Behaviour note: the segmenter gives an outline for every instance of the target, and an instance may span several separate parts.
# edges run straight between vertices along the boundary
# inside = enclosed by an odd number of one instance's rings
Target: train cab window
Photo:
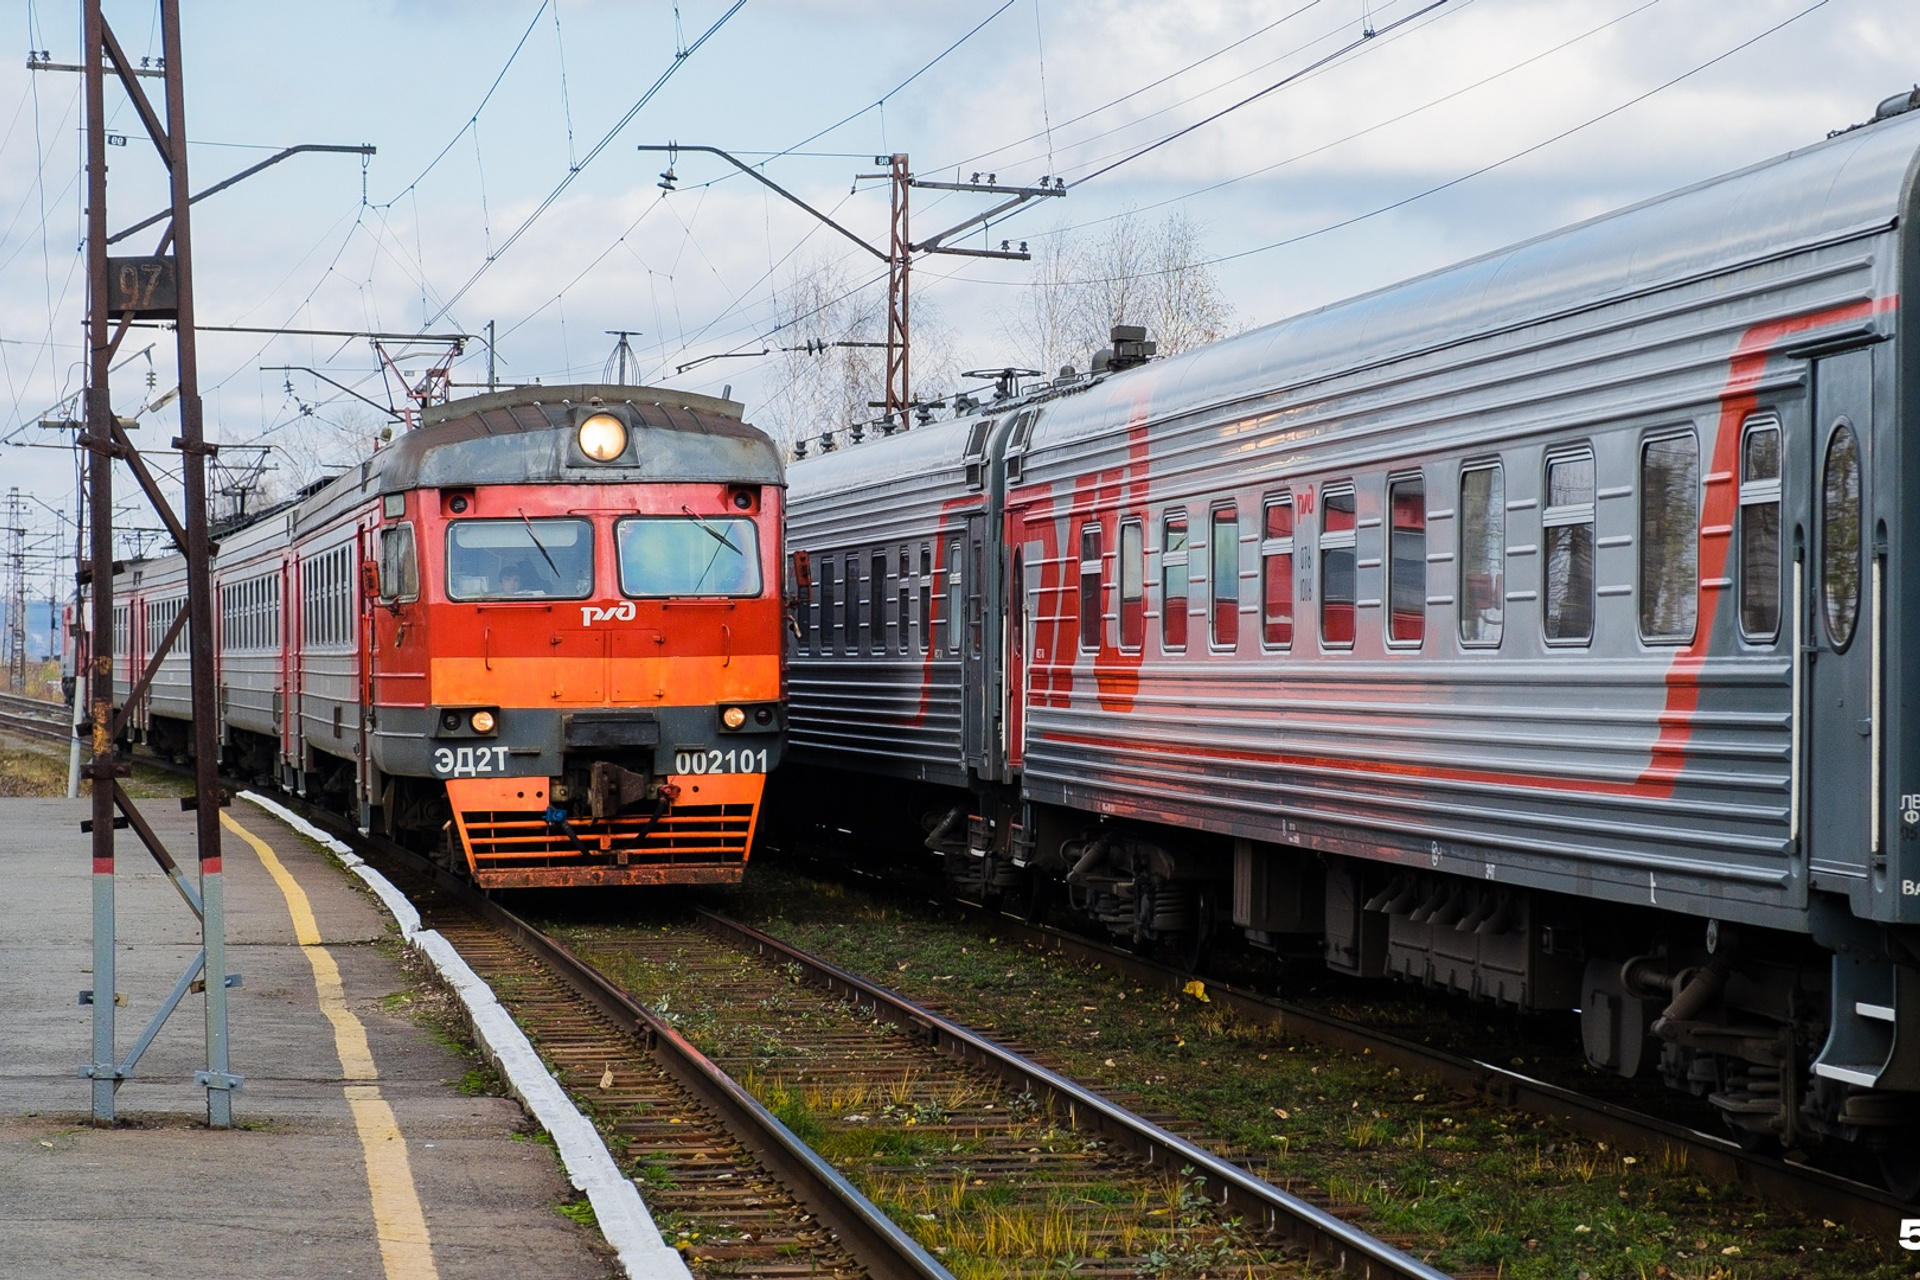
[[[953,655],[960,655],[962,640],[962,620],[964,597],[964,585],[961,561],[961,542],[959,538],[948,539],[946,550],[946,596],[943,609],[943,622],[947,651]]]
[[[930,544],[922,543],[920,549],[920,567],[918,583],[918,606],[917,629],[919,650],[922,654],[929,652],[933,624],[931,595],[932,585],[932,557]]]
[[[1271,649],[1289,649],[1293,641],[1294,611],[1294,504],[1290,492],[1266,497],[1263,506],[1263,538],[1261,546],[1262,576],[1262,645]]]
[[[1861,513],[1862,471],[1858,441],[1851,426],[1844,418],[1835,424],[1826,449],[1822,480],[1821,571],[1823,612],[1828,635],[1836,651],[1849,647],[1857,623],[1862,572],[1862,520]]]
[[[762,586],[757,526],[751,518],[691,515],[668,517],[645,516],[622,518],[615,525],[621,591],[635,597],[702,596],[745,597],[759,595]]]
[[[836,567],[832,556],[822,556],[819,567],[820,592],[819,613],[819,634],[818,651],[824,656],[830,656],[834,651],[834,631],[837,618],[835,610],[835,589]]]
[[[1771,642],[1778,634],[1781,605],[1781,450],[1779,422],[1771,414],[1747,422],[1742,440],[1739,498],[1739,568],[1741,630],[1748,641]]]
[[[1690,432],[1651,439],[1642,445],[1640,470],[1639,587],[1641,637],[1651,643],[1687,643],[1694,637],[1698,609],[1700,478],[1697,440]]]
[[[1212,511],[1210,519],[1210,638],[1213,648],[1234,649],[1238,641],[1239,589],[1239,546],[1237,512],[1232,506]]]
[[[1321,526],[1319,540],[1321,568],[1321,638],[1323,646],[1330,648],[1350,648],[1354,642],[1356,594],[1356,494],[1352,483],[1325,485],[1321,495]]]
[[[1423,643],[1426,603],[1427,512],[1423,478],[1417,475],[1390,480],[1388,488],[1389,522],[1388,555],[1388,643],[1415,647]]]
[[[1140,519],[1127,519],[1119,527],[1118,581],[1119,589],[1119,643],[1122,650],[1138,651],[1143,647],[1145,631],[1144,600],[1144,530]]]
[[[1082,527],[1080,534],[1080,551],[1078,575],[1079,591],[1079,641],[1081,649],[1091,651],[1099,650],[1103,634],[1102,569],[1102,538],[1099,524],[1091,523]]]
[[[1190,579],[1187,516],[1183,511],[1164,516],[1160,557],[1161,571],[1161,648],[1167,652],[1178,652],[1186,649],[1188,628],[1188,606]]]
[[[449,599],[460,601],[524,599],[583,599],[591,594],[593,583],[593,537],[590,522],[576,518],[458,520],[447,525],[447,592]]]
[[[1592,452],[1585,450],[1549,458],[1547,466],[1547,495],[1541,518],[1545,556],[1542,601],[1543,630],[1549,644],[1584,644],[1592,641],[1594,609],[1595,467]]]
[[[1496,647],[1501,643],[1504,625],[1506,512],[1503,469],[1498,462],[1466,467],[1461,471],[1459,513],[1459,633],[1462,644],[1471,647]]]
[[[414,530],[410,522],[385,527],[380,531],[380,595],[386,600],[413,600],[419,596],[419,583]]]

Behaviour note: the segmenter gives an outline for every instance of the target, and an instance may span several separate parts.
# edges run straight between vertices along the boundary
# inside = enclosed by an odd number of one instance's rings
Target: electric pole
[[[113,1124],[117,1089],[132,1073],[145,1046],[190,990],[204,990],[206,1066],[194,1078],[206,1091],[209,1127],[232,1126],[231,1093],[242,1081],[230,1071],[218,750],[207,466],[216,449],[205,442],[197,366],[184,91],[179,0],[159,0],[160,65],[136,67],[103,15],[102,0],[83,0],[88,306],[84,427],[78,441],[85,454],[89,558],[79,566],[79,584],[91,594],[88,660],[82,673],[91,756],[83,771],[92,787],[92,867],[94,988],[81,994],[93,1013],[92,1060],[80,1069],[91,1081],[93,1123]],[[115,1033],[116,986],[115,829],[124,823],[134,829],[201,924],[202,948],[127,1060],[118,1060]],[[196,812],[198,887],[180,869],[120,782],[131,767],[116,761],[114,744],[158,668],[185,632],[189,657],[195,788],[181,803]],[[115,460],[126,465],[186,561],[187,598],[116,714],[114,692]],[[135,320],[167,321],[175,327],[180,433],[171,443],[179,456],[183,495],[178,513],[113,408],[111,382],[115,356]],[[109,258],[108,191],[107,78],[111,74],[166,171],[171,196],[156,247],[147,256]],[[160,78],[164,94],[157,107],[139,81]]]
[[[1004,240],[998,249],[949,247],[945,242],[959,233],[984,224],[1032,198],[1065,196],[1066,180],[1047,176],[1033,186],[1002,186],[991,173],[983,183],[976,172],[968,182],[923,181],[913,178],[906,153],[873,157],[876,165],[886,166],[886,173],[856,174],[856,180],[883,179],[890,182],[890,247],[884,252],[734,156],[716,147],[678,144],[639,145],[637,151],[669,153],[669,167],[661,174],[660,189],[671,194],[676,188],[675,161],[680,150],[714,155],[728,162],[885,263],[888,269],[887,373],[884,400],[869,403],[902,428],[909,426],[912,404],[910,375],[910,275],[913,256],[934,253],[1025,261],[1031,256],[1024,241],[1015,250]],[[982,214],[967,219],[922,241],[912,241],[909,230],[909,190],[916,187],[957,192],[1005,195],[1011,197]]]
[[[4,656],[9,691],[18,694],[26,692],[27,648],[27,611],[26,536],[24,501],[18,487],[9,490],[6,505],[6,591],[5,606],[7,613]]]

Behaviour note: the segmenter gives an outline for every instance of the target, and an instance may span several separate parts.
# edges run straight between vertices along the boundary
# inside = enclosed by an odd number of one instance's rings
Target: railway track
[[[1311,1256],[1356,1276],[1442,1280],[1442,1274],[1361,1230],[1307,1197],[1272,1187],[1149,1120],[919,1006],[765,935],[705,912],[695,924],[648,930],[590,949],[591,960],[410,853],[351,831],[338,818],[309,813],[387,867],[418,902],[425,922],[445,935],[495,988],[568,1087],[618,1139],[664,1232],[700,1275],[934,1277],[954,1274],[795,1133],[797,1127],[847,1157],[847,1137],[875,1113],[914,1116],[915,1142],[896,1149],[883,1139],[867,1146],[882,1157],[860,1170],[886,1189],[885,1199],[936,1241],[949,1224],[1027,1253],[1017,1266],[1005,1254],[961,1274],[1057,1275],[1071,1253],[1076,1275],[1213,1274],[1231,1256],[1234,1276],[1298,1276]],[[673,975],[676,1017],[697,997],[712,1009],[726,1050],[704,1057],[669,1019],[640,1003],[602,970],[651,965]],[[810,1116],[800,1099],[855,1100],[834,1116]],[[1018,1237],[1019,1208],[1038,1208],[1033,1238]],[[783,1047],[772,1059],[755,1049],[774,1039]],[[797,1122],[785,1125],[761,1098]]]
[[[9,693],[0,693],[0,732],[42,741],[64,743],[71,741],[73,730],[68,721],[68,709],[65,705]]]
[[[1510,1070],[1207,978],[1209,1000],[1240,1017],[1344,1052],[1368,1054],[1384,1064],[1438,1078],[1446,1086],[1467,1096],[1548,1117],[1583,1137],[1649,1153],[1672,1152],[1705,1177],[1737,1186],[1810,1217],[1844,1222],[1871,1238],[1892,1239],[1916,1210],[1884,1190],[1829,1171],[1742,1149],[1734,1142]],[[966,912],[983,933],[1106,969],[1146,986],[1177,992],[1194,979],[1188,971],[1064,931],[970,905]]]

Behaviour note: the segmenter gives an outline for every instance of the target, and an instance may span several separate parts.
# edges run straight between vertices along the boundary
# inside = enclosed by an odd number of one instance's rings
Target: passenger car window
[[[1214,510],[1211,516],[1211,580],[1211,644],[1216,647],[1232,649],[1238,645],[1239,555],[1237,513],[1234,507]]]
[[[960,653],[962,640],[963,579],[961,560],[961,541],[957,538],[947,540],[947,596],[944,621],[948,651],[956,656]]]
[[[1821,556],[1823,612],[1830,639],[1835,649],[1845,649],[1850,643],[1857,623],[1861,576],[1861,464],[1857,439],[1850,424],[1843,420],[1836,424],[1828,443],[1823,470]]]
[[[888,647],[888,558],[885,552],[876,551],[871,554],[868,584],[868,606],[870,651],[877,654],[886,652]]]
[[[820,568],[819,651],[824,655],[831,655],[834,650],[834,631],[837,619],[835,608],[835,561],[830,557],[821,557]]]
[[[1389,482],[1388,638],[1391,643],[1417,645],[1423,641],[1426,603],[1427,516],[1423,477],[1413,476],[1396,479]]]
[[[1741,629],[1748,640],[1771,641],[1778,635],[1781,602],[1781,461],[1780,428],[1777,420],[1770,415],[1748,422],[1742,444],[1739,499],[1740,509],[1740,577]]]
[[[1101,529],[1097,523],[1083,526],[1080,533],[1079,588],[1079,642],[1082,650],[1098,650],[1103,631],[1102,598]]]
[[[1144,615],[1144,532],[1142,523],[1137,518],[1121,522],[1119,533],[1118,575],[1119,585],[1119,643],[1123,650],[1137,651],[1143,646],[1145,626]]]
[[[849,553],[846,557],[842,596],[842,650],[846,655],[860,652],[860,556],[856,553]]]
[[[1161,557],[1161,598],[1162,650],[1172,652],[1184,651],[1187,641],[1189,582],[1188,543],[1188,519],[1183,511],[1164,516]]]
[[[1327,647],[1351,647],[1355,632],[1356,568],[1356,493],[1351,483],[1323,487],[1319,547],[1321,563],[1321,637]]]
[[[1700,491],[1698,445],[1692,432],[1650,439],[1642,445],[1640,472],[1639,582],[1640,630],[1642,638],[1651,642],[1686,643],[1694,637],[1698,608]]]
[[[698,596],[755,596],[761,592],[761,575],[757,527],[751,519],[738,517],[643,516],[620,519],[615,525],[621,589],[626,595],[639,597]]]
[[[931,546],[923,542],[920,548],[920,556],[918,616],[918,640],[920,652],[926,653],[930,648],[933,622],[931,604],[932,570]]]
[[[1542,604],[1544,636],[1551,643],[1588,643],[1592,638],[1594,606],[1594,460],[1590,451],[1550,458],[1547,467],[1547,500],[1542,516],[1545,556]]]
[[[1270,648],[1289,649],[1293,639],[1294,506],[1291,493],[1284,493],[1266,498],[1263,511],[1262,572],[1262,644]]]
[[[912,640],[910,623],[911,573],[910,551],[903,545],[898,554],[897,603],[896,623],[897,627],[897,649],[903,655],[911,652]]]
[[[449,599],[460,601],[532,599],[583,599],[592,593],[592,528],[587,520],[575,518],[516,519],[458,520],[447,525],[447,592]]]
[[[1469,646],[1499,646],[1503,632],[1505,587],[1504,577],[1506,506],[1503,471],[1499,463],[1466,467],[1461,473],[1459,593],[1459,632],[1462,643]]]

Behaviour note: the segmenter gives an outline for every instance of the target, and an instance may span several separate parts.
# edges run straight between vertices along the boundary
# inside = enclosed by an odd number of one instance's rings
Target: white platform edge
[[[601,1231],[630,1280],[693,1280],[679,1253],[664,1242],[634,1183],[621,1173],[597,1130],[571,1101],[489,987],[437,931],[422,929],[418,912],[399,890],[342,843],[268,797],[247,790],[240,795],[332,853],[370,888],[392,914],[407,941],[427,957],[464,1003],[483,1049],[498,1066],[514,1095],[553,1139],[572,1185],[588,1196]]]

